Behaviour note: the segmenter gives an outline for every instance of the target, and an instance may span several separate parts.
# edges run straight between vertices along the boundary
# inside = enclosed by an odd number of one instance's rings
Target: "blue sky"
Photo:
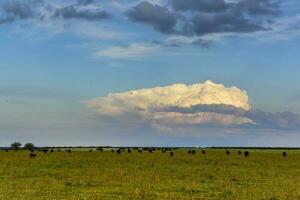
[[[0,124],[0,145],[6,145],[15,140],[25,142],[30,141],[42,145],[204,145],[300,146],[296,141],[300,136],[300,87],[299,70],[300,22],[300,3],[296,0],[283,1],[277,0],[213,0],[209,3],[204,0],[191,0],[184,2],[180,0],[117,1],[77,0],[64,1],[14,0],[5,0],[0,3]],[[218,123],[202,124],[176,124],[174,134],[156,129],[151,125],[154,121],[148,121],[148,116],[141,122],[137,122],[136,117],[127,117],[105,116],[92,106],[92,109],[86,102],[94,98],[146,88],[163,87],[177,83],[189,85],[206,82],[206,79],[223,85],[227,88],[234,86],[247,92],[249,103],[253,109],[262,111],[274,121],[261,120],[259,113],[248,118],[260,125],[245,128],[228,126],[220,128]],[[293,113],[288,117],[275,114],[286,111]],[[193,134],[175,133],[180,129]],[[115,106],[128,106],[115,104],[115,99],[109,99]],[[124,115],[131,116],[133,111],[129,110]],[[162,99],[156,99],[155,103],[161,103]],[[285,126],[277,123],[287,121]],[[217,108],[217,114],[224,112]],[[226,134],[231,131],[236,134]],[[250,117],[246,112],[245,117]]]

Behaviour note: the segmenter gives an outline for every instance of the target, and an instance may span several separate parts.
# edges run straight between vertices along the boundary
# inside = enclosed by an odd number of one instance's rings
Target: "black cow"
[[[283,157],[286,157],[288,155],[286,154],[288,153],[284,152],[282,153]]]
[[[247,151],[245,151],[244,154],[245,157],[247,157],[251,154]]]
[[[171,150],[170,155],[172,158],[174,154]]]
[[[120,148],[119,150],[118,148],[117,153],[120,154],[121,152]]]
[[[205,150],[202,150],[201,153],[205,155],[206,154]]]
[[[197,151],[193,150],[190,152],[194,155],[196,152]]]
[[[29,156],[29,158],[35,158],[36,156],[36,154],[32,153],[30,153]]]
[[[229,155],[230,155],[230,151],[226,150],[226,154]]]
[[[242,152],[240,151],[238,151],[238,155],[241,155]]]
[[[44,152],[46,155],[48,153],[48,149],[41,149],[38,151]]]

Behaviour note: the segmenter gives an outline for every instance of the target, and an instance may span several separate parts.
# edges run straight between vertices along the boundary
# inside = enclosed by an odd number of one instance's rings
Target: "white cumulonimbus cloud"
[[[217,106],[225,106],[246,112],[250,110],[251,108],[248,102],[248,97],[246,92],[236,87],[225,87],[224,85],[214,83],[208,80],[204,83],[199,83],[191,85],[179,84],[175,84],[163,87],[159,87],[135,90],[121,93],[113,93],[103,97],[96,98],[86,101],[87,106],[93,110],[98,114],[102,116],[108,116],[121,119],[124,118],[128,118],[129,114],[137,116],[134,120],[139,119],[145,122],[149,122],[152,127],[162,130],[167,130],[171,127],[178,126],[200,125],[226,126],[248,124],[255,124],[252,120],[244,116],[235,114],[230,112],[219,112],[213,109],[197,110],[202,106],[207,106],[213,108]]]

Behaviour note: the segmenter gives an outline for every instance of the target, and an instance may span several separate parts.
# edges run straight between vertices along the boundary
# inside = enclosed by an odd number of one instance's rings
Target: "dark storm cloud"
[[[32,18],[36,17],[35,14],[34,10],[36,6],[40,5],[44,1],[40,0],[18,0],[20,1],[15,0],[15,1],[8,0],[1,4],[1,9],[4,17],[0,18],[0,24],[13,22],[14,21],[18,19],[25,19]]]
[[[247,112],[243,109],[235,107],[230,105],[220,104],[198,104],[200,105],[196,105],[189,107],[169,107],[158,110],[156,111],[165,112],[177,112],[185,114],[191,113],[204,112],[211,112],[225,114],[230,114],[242,116],[243,115]]]
[[[248,111],[233,106],[223,105],[196,105],[188,108],[176,107],[170,107],[161,109],[155,111],[162,112],[175,112],[184,114],[199,113],[211,113],[224,114],[233,115],[239,117],[244,117],[249,119],[255,122],[252,124],[234,125],[236,128],[247,129],[267,129],[290,130],[300,130],[300,114],[295,113],[291,112],[280,112],[276,113],[266,112],[261,110],[251,109]]]
[[[6,0],[0,4],[0,24],[9,23],[13,22],[17,20],[23,20],[30,19],[43,20],[45,17],[45,13],[42,12],[41,9],[47,12],[46,16],[52,16],[55,18],[59,17],[66,20],[71,19],[96,20],[105,19],[110,17],[110,14],[108,12],[94,8],[89,8],[85,6],[95,3],[95,0],[78,0],[76,3],[62,7],[56,8],[42,0]]]
[[[248,14],[255,15],[276,15],[280,14],[280,1],[278,0],[244,0],[238,3],[237,2],[236,8],[241,11],[243,12],[247,12]]]
[[[135,22],[139,22],[147,24],[151,26],[156,30],[163,33],[170,33],[174,32],[174,28],[176,24],[176,18],[174,14],[170,12],[167,8],[157,5],[152,5],[151,3],[147,2],[142,2],[137,5],[127,12],[127,17],[128,15],[129,19]]]
[[[96,11],[86,10],[79,10],[78,7],[74,6],[69,6],[59,9],[57,9],[54,16],[57,17],[61,17],[65,19],[79,19],[92,20],[96,20],[105,19],[110,17],[110,14],[105,11],[101,11],[97,10]]]
[[[148,2],[141,2],[131,9],[127,14],[130,20],[143,23],[151,26],[156,30],[163,33],[173,33],[189,36],[199,36],[211,33],[249,33],[257,31],[265,31],[271,29],[264,24],[271,21],[272,17],[278,15],[280,12],[280,2],[276,0],[244,0],[234,3],[229,3],[222,0],[172,0],[170,4],[165,6],[155,5]]]
[[[226,33],[230,32],[241,33],[246,33],[253,32],[261,30],[265,30],[269,29],[261,25],[251,21],[251,20],[245,18],[238,14],[229,12],[224,12],[226,13],[220,13],[213,15],[206,14],[202,14],[202,13],[195,16],[191,19],[191,24],[186,27],[186,34],[192,34],[201,35],[211,33]]]
[[[78,0],[78,4],[81,5],[87,5],[92,4],[96,1],[94,0]]]
[[[215,12],[224,11],[230,6],[223,0],[173,0],[171,3],[175,10],[186,11],[191,10],[195,10],[207,12]]]
[[[254,128],[277,129],[288,130],[300,130],[300,115],[295,113],[289,112],[282,112],[274,113],[266,112],[259,110],[251,110],[245,114],[245,117],[247,117],[251,119],[257,123],[254,126]]]
[[[275,15],[279,14],[279,7],[280,1],[278,0],[242,0],[236,3],[229,3],[223,0],[173,0],[171,1],[171,5],[175,10],[184,11],[190,11],[213,12],[223,12],[230,9],[233,10],[241,12],[246,12],[250,14],[257,15],[267,15],[265,14]]]
[[[13,17],[17,17],[21,19],[24,19],[29,18],[33,16],[33,11],[31,6],[29,2],[25,1],[8,1],[4,3],[2,8],[7,14],[12,16]]]

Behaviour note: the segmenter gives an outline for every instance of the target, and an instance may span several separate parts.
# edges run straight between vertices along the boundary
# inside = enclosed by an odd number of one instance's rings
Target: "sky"
[[[300,28],[300,2],[296,0],[110,0],[1,0],[0,5],[0,146],[6,146],[14,141],[31,142],[37,145],[111,145],[134,146],[300,146],[300,70],[299,66]]]

